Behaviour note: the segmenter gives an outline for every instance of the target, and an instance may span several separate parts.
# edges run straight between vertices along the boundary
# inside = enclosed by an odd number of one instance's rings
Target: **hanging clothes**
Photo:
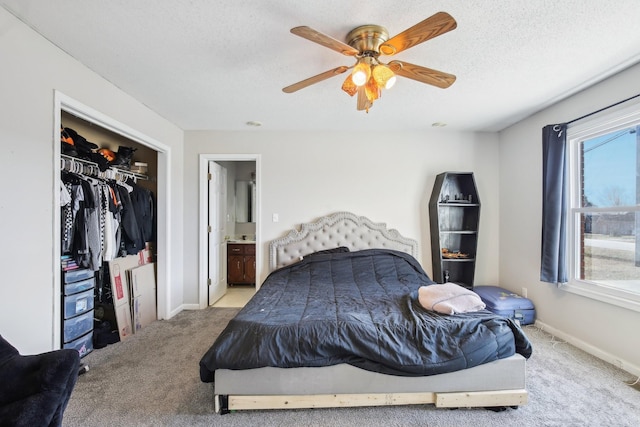
[[[64,172],[61,175],[62,182],[71,198],[71,201],[63,205],[61,214],[63,219],[62,224],[62,253],[65,254],[71,253],[79,265],[82,265],[80,261],[89,253],[85,221],[85,188],[82,184],[82,180],[78,175]]]
[[[108,183],[106,187],[107,208],[108,212],[105,219],[105,226],[103,248],[103,261],[110,261],[117,257],[119,252],[121,231],[120,230],[120,202],[113,187],[115,183]]]
[[[71,255],[79,267],[98,271],[105,261],[109,261],[119,256],[136,253],[145,248],[145,243],[154,239],[154,206],[152,193],[133,182],[108,181],[103,179],[62,171],[61,176],[61,189],[60,196],[62,224],[62,254]]]
[[[132,180],[128,180],[127,183],[132,186],[133,190],[130,195],[131,200],[140,232],[143,242],[149,242],[155,240],[154,215],[154,199],[151,191],[138,185]]]
[[[133,187],[128,184],[119,182],[116,187],[118,191],[122,205],[121,217],[122,235],[122,244],[124,247],[126,254],[135,254],[144,248],[145,244],[141,234],[135,210],[131,200],[130,194],[133,192]]]

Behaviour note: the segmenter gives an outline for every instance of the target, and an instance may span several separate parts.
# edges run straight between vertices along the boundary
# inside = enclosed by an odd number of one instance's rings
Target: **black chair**
[[[70,349],[58,350],[35,355],[20,355],[17,349],[0,336],[0,426],[61,426],[64,412],[76,382],[80,366],[80,357],[78,351]]]

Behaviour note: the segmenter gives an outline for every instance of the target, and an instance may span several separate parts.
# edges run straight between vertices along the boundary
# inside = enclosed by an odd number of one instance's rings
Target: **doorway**
[[[255,242],[255,274],[261,269],[260,230],[260,155],[256,154],[201,154],[199,161],[199,180],[200,184],[199,209],[199,307],[204,308],[223,298],[228,288],[226,277],[227,241],[231,239],[244,239]],[[253,189],[244,205],[248,207],[248,213],[236,213],[236,181],[241,182],[248,181]],[[237,214],[244,218],[238,222]],[[220,185],[224,188],[215,188]]]

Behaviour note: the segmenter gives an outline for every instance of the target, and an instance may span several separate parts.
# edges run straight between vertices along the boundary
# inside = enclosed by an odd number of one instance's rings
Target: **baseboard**
[[[169,317],[167,318],[171,318],[179,313],[184,310],[198,310],[202,309],[199,304],[183,304],[172,311],[171,310]]]
[[[183,304],[174,309],[175,310],[170,311],[168,319],[172,318],[173,317],[185,309],[185,305]]]
[[[640,367],[633,364],[616,356],[606,352],[594,346],[561,331],[551,326],[537,320],[535,322],[535,326],[546,332],[547,332],[588,353],[625,371],[630,373],[635,376],[640,377]]]

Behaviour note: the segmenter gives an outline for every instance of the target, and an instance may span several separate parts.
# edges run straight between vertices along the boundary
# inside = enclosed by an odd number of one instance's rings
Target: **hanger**
[[[60,166],[61,170],[65,170],[72,173],[84,175],[102,179],[109,179],[114,180],[120,183],[126,183],[127,180],[132,179],[134,184],[137,183],[137,178],[140,177],[147,180],[147,177],[143,175],[136,175],[135,173],[126,171],[120,169],[112,168],[102,171],[96,163],[86,160],[77,158],[63,154],[61,154],[61,162]],[[131,188],[130,192],[133,188],[127,183],[127,189]]]

